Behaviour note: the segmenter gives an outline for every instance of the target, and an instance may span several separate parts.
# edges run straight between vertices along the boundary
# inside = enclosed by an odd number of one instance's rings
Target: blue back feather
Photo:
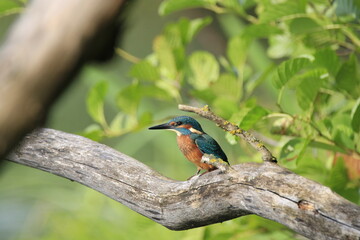
[[[226,154],[223,151],[217,142],[210,136],[206,134],[199,135],[197,134],[193,134],[190,136],[194,139],[195,143],[198,147],[202,153],[211,154],[218,158],[221,158],[223,161],[228,162]]]

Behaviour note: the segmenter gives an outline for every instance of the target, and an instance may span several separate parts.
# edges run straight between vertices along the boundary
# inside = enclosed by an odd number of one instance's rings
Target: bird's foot
[[[200,173],[202,169],[200,168],[198,168],[196,173],[194,173],[196,174],[192,176],[187,179],[188,180],[194,179],[199,177],[204,174],[200,174]]]
[[[214,155],[210,154],[204,154],[202,157],[201,162],[214,166],[215,168],[220,170],[222,172],[226,172],[232,170],[231,166],[226,162],[224,161],[220,158],[216,158]]]

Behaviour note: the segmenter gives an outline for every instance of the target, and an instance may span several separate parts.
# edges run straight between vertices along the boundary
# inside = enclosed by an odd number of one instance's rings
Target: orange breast
[[[198,148],[194,141],[187,135],[182,135],[177,137],[177,142],[180,149],[187,159],[202,169],[208,170],[212,170],[216,169],[214,166],[204,163],[201,162],[201,157],[202,159],[203,154]]]

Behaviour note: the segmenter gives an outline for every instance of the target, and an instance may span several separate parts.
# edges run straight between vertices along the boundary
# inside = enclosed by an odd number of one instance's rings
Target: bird
[[[205,154],[211,154],[229,164],[228,160],[226,155],[218,143],[210,136],[204,132],[201,126],[198,121],[191,117],[187,116],[179,116],[170,120],[166,123],[154,126],[149,128],[149,130],[158,130],[163,129],[172,131],[176,132],[177,136],[177,143],[180,150],[186,158],[197,166],[197,171],[195,175],[198,175],[202,170],[206,170],[208,172],[218,169],[214,166],[206,163],[201,162],[202,156]]]

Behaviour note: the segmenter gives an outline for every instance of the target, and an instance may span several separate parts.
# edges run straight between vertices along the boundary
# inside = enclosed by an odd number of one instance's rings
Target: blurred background
[[[126,26],[115,57],[105,64],[92,64],[85,66],[72,84],[53,106],[45,127],[85,136],[101,142],[142,162],[169,178],[183,181],[195,173],[196,168],[182,156],[176,145],[175,134],[161,131],[147,131],[148,126],[166,121],[173,116],[185,114],[176,109],[179,102],[201,106],[213,99],[215,90],[224,95],[220,100],[211,102],[215,112],[235,122],[242,122],[243,127],[255,129],[261,139],[280,156],[280,164],[307,177],[327,185],[348,199],[359,204],[359,185],[357,172],[350,179],[346,163],[335,165],[333,161],[337,153],[329,139],[326,146],[310,146],[310,142],[302,141],[312,135],[315,140],[319,132],[302,126],[291,117],[304,115],[309,109],[298,103],[299,98],[294,98],[294,91],[289,87],[279,99],[279,92],[272,82],[270,75],[283,60],[304,54],[313,54],[317,46],[297,45],[285,37],[289,33],[280,32],[273,26],[249,30],[248,34],[263,38],[243,45],[247,53],[247,60],[242,60],[232,55],[230,45],[241,51],[243,42],[228,43],[229,39],[240,34],[252,20],[251,16],[260,9],[256,7],[256,1],[229,1],[242,3],[248,12],[238,17],[233,14],[223,14],[215,7],[188,10],[169,14],[159,13],[160,0],[136,1],[127,12]],[[249,216],[201,228],[177,232],[169,230],[89,188],[47,173],[4,161],[0,173],[0,240],[63,239],[199,239],[304,239],[280,224],[255,216]],[[189,80],[183,80],[164,86],[157,81],[154,88],[151,75],[141,75],[144,70],[153,70],[147,64],[161,63],[162,50],[168,46],[160,40],[171,35],[176,27],[182,25],[180,18],[201,18],[199,32],[195,37],[187,40],[184,54],[189,55],[199,50],[208,52],[220,62],[221,67],[230,73],[216,77],[213,82],[202,82],[196,78],[195,64],[184,67],[184,72],[177,71],[179,80],[191,68]],[[260,156],[244,143],[223,132],[212,123],[191,114],[187,114],[196,118],[207,132],[218,141],[228,156],[231,164],[261,160]],[[23,10],[27,2],[11,0],[1,0],[0,5],[0,43],[4,42],[11,25]],[[304,21],[291,26],[297,30],[289,31],[298,38],[308,33],[306,27],[313,29],[312,23]],[[286,132],[289,124],[297,125],[297,130],[307,132],[308,136],[289,134],[274,134],[279,127]],[[337,96],[338,102],[347,102],[338,107],[349,115],[355,104],[356,96],[351,101]],[[243,93],[233,92],[234,98],[228,98],[228,91],[239,83],[248,82]],[[213,58],[201,52],[202,61],[211,62]],[[325,10],[320,6],[326,7],[325,1],[317,0],[318,10]],[[93,112],[94,105],[103,110],[100,117]],[[141,85],[141,76],[151,82]],[[300,155],[307,161],[292,161]],[[104,93],[101,99],[94,99],[98,92]],[[269,121],[274,115],[278,116],[280,121]],[[329,114],[340,110],[327,108]],[[349,160],[358,164],[356,155]],[[350,148],[357,154],[357,144]],[[350,55],[340,44],[342,53]],[[194,54],[189,61],[197,62]],[[352,133],[350,141],[358,138]],[[301,149],[292,153],[292,147]],[[148,63],[140,65],[146,57]],[[343,138],[341,146],[347,147]],[[219,68],[219,64],[215,64],[212,68]],[[138,97],[142,92],[146,97]],[[232,82],[233,74],[237,79]],[[206,90],[210,86],[213,92]],[[354,50],[356,57],[359,50]]]

